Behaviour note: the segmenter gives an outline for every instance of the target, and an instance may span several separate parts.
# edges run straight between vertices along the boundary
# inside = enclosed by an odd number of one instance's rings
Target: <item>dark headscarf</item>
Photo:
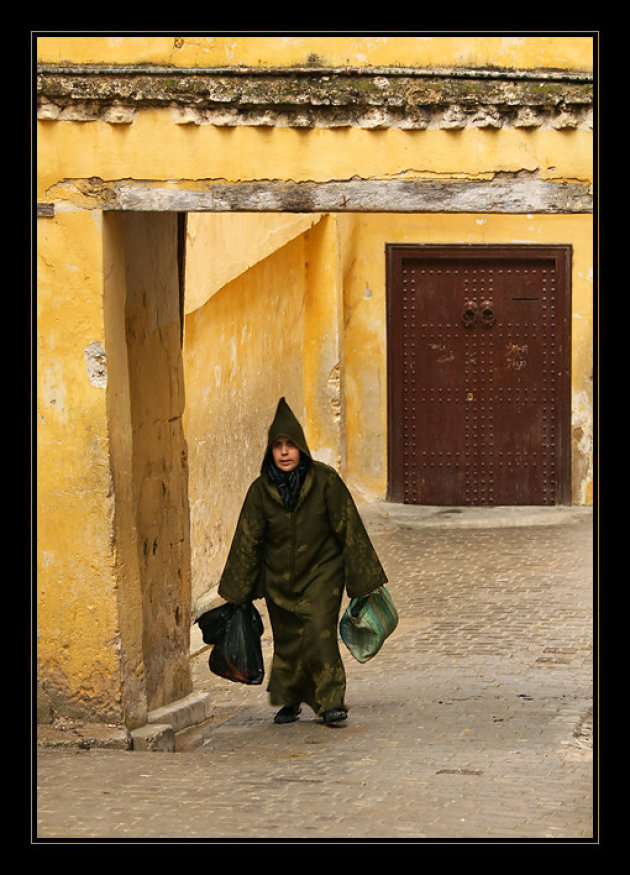
[[[303,483],[310,464],[310,459],[300,451],[300,459],[298,465],[291,471],[283,471],[276,466],[272,456],[268,459],[266,466],[266,473],[269,479],[277,488],[284,506],[291,512],[295,510],[301,489]]]
[[[277,488],[284,506],[291,512],[295,509],[303,482],[310,466],[310,454],[301,425],[289,407],[284,398],[280,398],[276,413],[268,434],[268,445],[263,463],[262,470]],[[289,438],[300,450],[300,459],[296,468],[288,472],[279,469],[274,463],[271,449],[274,441],[281,437]]]

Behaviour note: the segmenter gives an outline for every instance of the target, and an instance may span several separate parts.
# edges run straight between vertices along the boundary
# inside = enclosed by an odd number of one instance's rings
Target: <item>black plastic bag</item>
[[[263,625],[259,612],[251,602],[244,606],[240,606],[228,603],[212,610],[198,618],[197,622],[201,629],[204,642],[214,644],[209,659],[209,668],[215,674],[235,682],[251,685],[261,684],[264,677],[264,668],[261,644]]]
[[[229,603],[225,603],[216,608],[210,610],[201,615],[195,622],[199,625],[204,643],[209,644],[216,644],[223,637],[227,621],[233,612],[235,605]]]

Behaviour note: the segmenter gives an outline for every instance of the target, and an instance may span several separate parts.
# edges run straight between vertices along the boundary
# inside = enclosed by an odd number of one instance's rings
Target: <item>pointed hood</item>
[[[267,446],[262,468],[264,469],[267,458],[270,452],[272,443],[280,437],[284,437],[288,438],[299,448],[302,453],[310,459],[310,453],[302,427],[290,408],[287,403],[284,397],[279,400],[274,419],[269,429]]]

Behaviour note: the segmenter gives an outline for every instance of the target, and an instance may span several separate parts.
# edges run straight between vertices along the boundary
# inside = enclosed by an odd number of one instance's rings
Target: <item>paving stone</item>
[[[134,749],[122,750],[37,748],[37,840],[186,840],[196,842],[292,842],[484,841],[597,842],[593,789],[593,594],[592,521],[587,514],[567,515],[559,522],[495,527],[415,524],[408,510],[403,521],[382,515],[372,527],[374,541],[390,579],[390,588],[400,613],[400,625],[374,660],[361,666],[346,655],[349,719],[337,728],[326,727],[306,706],[297,723],[277,726],[264,688],[229,683],[209,673],[207,650],[191,657],[195,694],[211,704],[211,715],[197,726],[174,733],[177,750]],[[269,666],[272,645],[265,607],[263,653]]]

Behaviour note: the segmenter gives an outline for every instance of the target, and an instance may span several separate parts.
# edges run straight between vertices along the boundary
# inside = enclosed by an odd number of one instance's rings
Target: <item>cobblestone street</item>
[[[193,657],[194,688],[212,693],[213,715],[207,722],[178,734],[177,752],[37,748],[36,840],[111,840],[356,842],[482,840],[594,841],[593,798],[593,611],[592,515],[584,509],[559,520],[552,508],[526,524],[470,524],[454,509],[428,520],[380,511],[364,517],[390,580],[389,587],[400,613],[400,625],[373,661],[360,666],[341,646],[348,675],[349,720],[337,727],[325,727],[306,706],[296,724],[275,726],[265,688],[231,684],[209,673],[207,648]],[[270,664],[271,640],[267,615],[263,609],[265,663]]]

